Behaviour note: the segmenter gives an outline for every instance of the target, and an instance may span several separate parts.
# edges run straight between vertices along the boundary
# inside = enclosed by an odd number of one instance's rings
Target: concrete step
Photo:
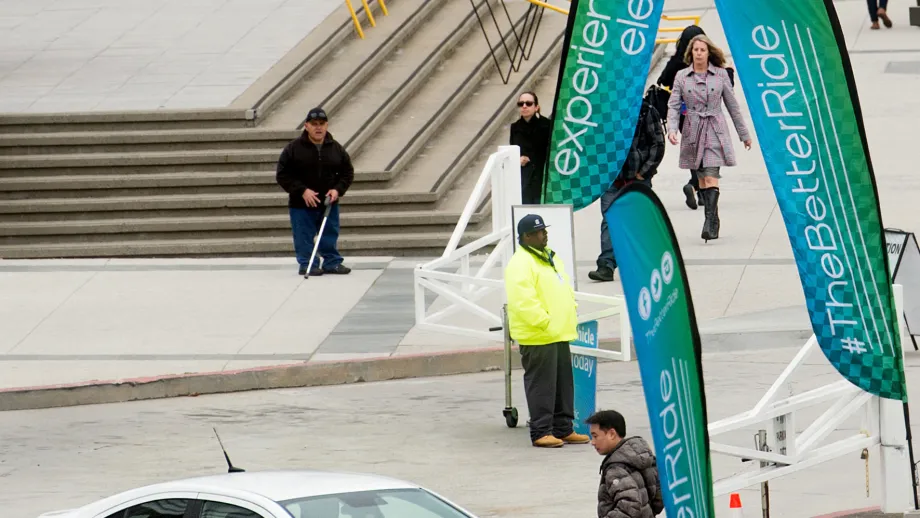
[[[281,256],[294,255],[291,235],[282,236],[259,238],[248,237],[238,238],[191,239],[136,241],[115,241],[103,243],[81,243],[47,244],[32,246],[0,246],[0,259],[72,258],[121,257],[169,257],[184,256],[199,257],[222,256]],[[434,256],[441,254],[450,237],[450,232],[413,234],[397,233],[369,235],[341,235],[338,244],[339,250],[346,255]],[[465,244],[486,235],[486,231],[469,232],[460,243]]]
[[[336,135],[354,157],[359,156],[366,141],[379,130],[390,125],[395,112],[421,89],[426,89],[431,77],[442,67],[449,66],[451,54],[462,51],[462,44],[471,34],[476,35],[479,28],[475,15],[468,0],[441,0],[442,7],[436,12],[413,34],[401,41],[382,67],[367,80],[366,87],[357,89],[336,112],[333,119]],[[475,0],[481,4],[485,0]]]
[[[531,59],[523,62],[519,70],[511,75],[507,84],[502,81],[499,71],[492,67],[491,72],[482,76],[474,71],[445,95],[451,99],[463,99],[462,103],[443,107],[440,111],[436,108],[418,106],[419,110],[436,114],[425,129],[425,148],[414,152],[410,149],[416,143],[410,143],[402,156],[395,157],[391,164],[406,163],[405,168],[390,182],[395,190],[428,191],[443,195],[464,175],[480,173],[482,167],[472,168],[484,152],[493,153],[496,147],[490,145],[517,110],[514,103],[520,92],[531,89],[550,68],[558,67],[565,21],[544,17],[541,34],[545,35],[535,43]],[[357,167],[380,169],[380,163],[356,159]],[[406,131],[396,125],[393,135]],[[373,145],[385,141],[389,136],[381,136]],[[425,99],[427,103],[436,104],[435,99]],[[407,108],[415,106],[413,102],[407,103]],[[505,134],[503,143],[507,143],[507,132]],[[407,121],[399,121],[400,126]]]
[[[339,108],[350,102],[351,98],[385,62],[398,47],[400,43],[408,38],[445,4],[445,0],[399,0],[399,6],[390,11],[390,16],[377,16],[377,27],[365,31],[366,40],[354,38],[343,42],[331,55],[314,63],[309,70],[305,70],[298,80],[288,81],[284,95],[269,106],[260,110],[261,127],[288,129],[300,128],[308,111],[315,106],[323,106],[333,121]]]
[[[106,112],[19,114],[7,114],[0,118],[0,134],[44,133],[51,132],[122,131],[177,129],[226,128],[237,128],[252,127],[254,116],[251,110],[227,108],[217,109],[163,110],[119,112]]]
[[[508,60],[504,58],[504,48],[501,43],[500,34],[511,37],[511,24],[503,18],[500,31],[490,24],[485,26],[492,46],[491,50],[477,23],[474,31],[469,32],[431,76],[387,121],[379,130],[364,137],[368,139],[366,144],[354,158],[356,166],[361,169],[403,172],[417,157],[429,155],[433,151],[431,139],[441,128],[457,119],[470,119],[471,124],[484,124],[487,117],[479,118],[477,113],[469,113],[469,104],[484,101],[477,97],[479,84],[490,81],[501,81],[494,62],[493,52],[502,59],[503,66],[507,66]],[[508,4],[510,17],[521,31],[528,4]],[[471,6],[467,3],[468,16],[475,22],[476,18]],[[549,31],[542,40],[551,39]],[[533,62],[524,63],[525,68]],[[480,11],[487,12],[483,6]]]
[[[30,189],[43,190],[60,182],[78,189],[126,188],[135,185],[155,187],[168,187],[170,178],[175,178],[180,187],[194,181],[195,176],[237,178],[247,174],[260,174],[259,178],[267,178],[264,173],[275,173],[280,150],[264,150],[253,149],[240,151],[230,150],[213,150],[125,153],[66,154],[43,156],[18,155],[0,156],[0,191],[25,191]],[[354,185],[359,188],[383,188],[395,176],[393,172],[360,170],[355,172]]]
[[[30,246],[75,243],[103,243],[113,241],[169,240],[206,238],[277,237],[291,236],[288,212],[279,209],[275,214],[256,216],[176,217],[20,222],[0,222],[0,246]],[[437,211],[418,211],[406,214],[381,215],[368,213],[343,213],[341,217],[342,235],[369,235],[399,233],[407,234],[452,232],[459,218],[459,213],[449,213]],[[471,218],[470,228],[475,229],[488,220],[485,213],[478,213]]]
[[[252,216],[155,217],[145,218],[73,220],[50,220],[23,222],[0,222],[0,238],[20,237],[27,238],[74,236],[86,234],[112,234],[186,232],[212,232],[247,230],[278,229],[290,230],[289,217],[285,208],[275,214]],[[445,231],[451,231],[460,217],[460,212],[434,211],[410,211],[386,214],[359,212],[350,212],[346,210],[341,213],[341,228],[356,232],[365,229],[376,232],[385,227],[398,227],[410,232],[412,227],[426,228],[435,227],[448,227]],[[471,224],[477,225],[487,220],[488,206],[471,217]]]
[[[0,200],[26,200],[68,198],[97,198],[148,195],[152,190],[160,195],[224,193],[246,194],[251,193],[281,192],[281,187],[277,185],[274,168],[260,171],[202,171],[171,173],[133,173],[129,174],[29,176],[0,177]],[[387,173],[359,172],[348,192],[386,188]]]
[[[93,219],[92,213],[106,213],[106,217],[135,217],[140,213],[147,213],[152,216],[176,215],[185,216],[229,215],[238,211],[242,214],[263,214],[286,209],[288,196],[284,191],[272,193],[169,195],[129,196],[101,198],[71,198],[19,200],[0,200],[0,221],[33,221],[47,219],[49,214],[57,214],[56,218],[79,219]],[[398,212],[417,210],[428,210],[436,208],[439,200],[437,194],[425,192],[408,192],[396,193],[386,190],[351,191],[340,200],[344,210],[353,207],[355,211],[374,212],[382,210]]]
[[[244,129],[212,129],[184,130],[180,129],[137,131],[102,131],[0,134],[0,156],[19,155],[42,155],[112,153],[132,153],[178,151],[266,149],[274,150],[279,153],[288,142],[298,136],[301,132],[293,130],[267,130],[248,128]]]

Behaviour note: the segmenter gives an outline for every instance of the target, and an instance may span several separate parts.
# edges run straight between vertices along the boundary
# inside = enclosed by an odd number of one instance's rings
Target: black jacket
[[[289,208],[307,208],[306,204],[302,197],[304,192],[308,188],[317,192],[320,199],[324,199],[329,190],[334,189],[338,191],[339,196],[343,196],[354,180],[354,169],[347,151],[328,133],[320,149],[310,140],[305,131],[301,136],[287,144],[280,156],[277,166],[276,181],[289,195]]]
[[[640,174],[646,179],[650,179],[657,173],[657,169],[663,158],[665,150],[665,137],[661,119],[655,107],[643,99],[632,144],[622,167],[618,180],[625,182],[633,181]]]
[[[544,169],[548,154],[553,124],[551,119],[536,115],[528,122],[521,117],[510,126],[510,144],[519,146],[521,156],[527,156],[534,169],[540,174]]]

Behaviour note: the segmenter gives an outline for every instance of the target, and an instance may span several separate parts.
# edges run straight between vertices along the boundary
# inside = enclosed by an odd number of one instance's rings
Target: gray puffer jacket
[[[661,512],[664,508],[655,456],[647,442],[640,437],[632,437],[623,440],[614,450],[604,458],[600,470],[601,478],[598,496],[598,518],[652,518]]]

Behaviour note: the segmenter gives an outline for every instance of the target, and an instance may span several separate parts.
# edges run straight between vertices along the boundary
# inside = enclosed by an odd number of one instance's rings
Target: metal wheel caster
[[[518,423],[518,410],[513,407],[511,408],[507,408],[503,410],[503,414],[505,418],[507,426],[510,428],[515,428]]]

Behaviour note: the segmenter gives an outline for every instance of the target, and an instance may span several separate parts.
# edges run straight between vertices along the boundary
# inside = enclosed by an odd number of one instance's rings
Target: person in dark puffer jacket
[[[601,477],[598,494],[598,518],[653,518],[664,510],[664,506],[655,456],[647,442],[640,437],[625,438],[625,419],[617,411],[604,410],[596,413],[587,419],[586,423],[590,425],[592,444],[598,453],[605,456],[600,469]]]

